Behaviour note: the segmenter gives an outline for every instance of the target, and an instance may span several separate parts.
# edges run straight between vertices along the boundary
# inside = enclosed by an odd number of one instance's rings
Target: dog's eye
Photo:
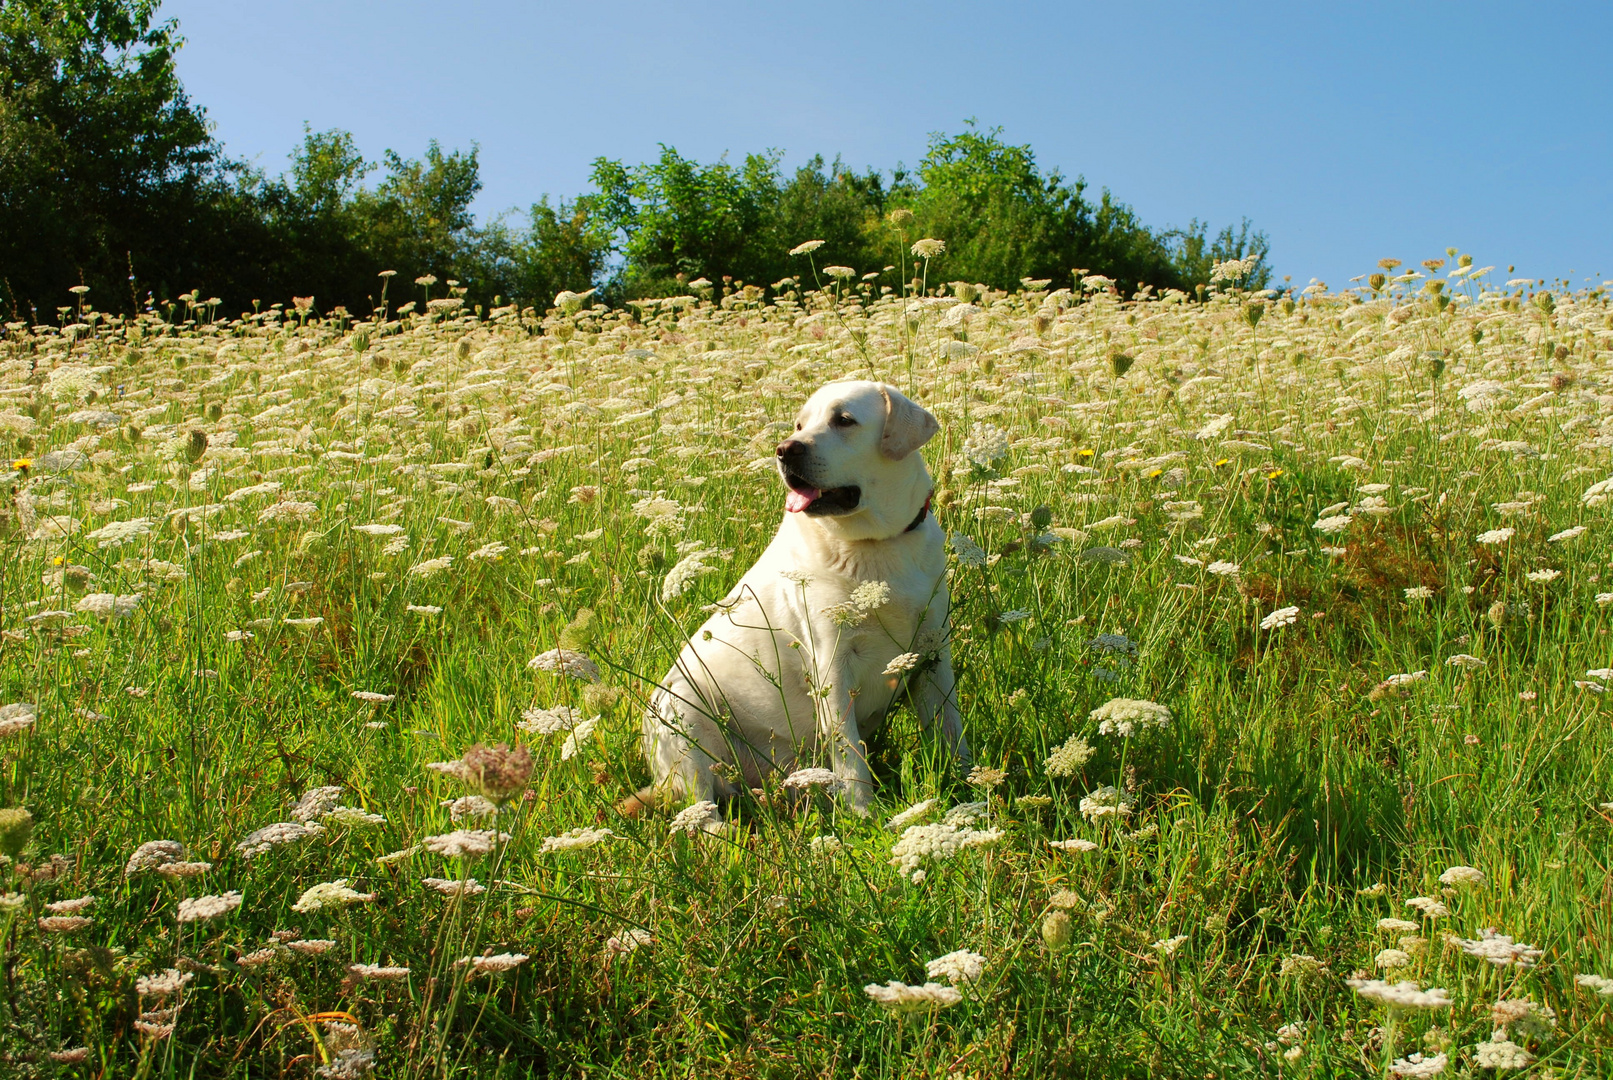
[[[795,430],[802,430],[803,424],[798,420],[795,425]]]
[[[831,422],[835,427],[848,428],[857,424],[856,418],[848,414],[841,413],[835,416]]]

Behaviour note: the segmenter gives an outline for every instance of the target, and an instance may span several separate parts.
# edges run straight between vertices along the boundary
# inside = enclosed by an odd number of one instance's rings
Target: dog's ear
[[[939,432],[939,423],[931,413],[888,385],[880,384],[880,391],[886,403],[886,417],[879,448],[883,455],[894,460],[901,460],[921,447]]]

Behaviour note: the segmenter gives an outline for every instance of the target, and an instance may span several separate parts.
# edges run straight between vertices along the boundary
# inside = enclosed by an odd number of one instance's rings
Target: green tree
[[[663,147],[659,161],[631,167],[602,158],[596,161],[592,176],[596,191],[593,205],[625,259],[616,286],[625,296],[658,295],[682,290],[682,281],[725,277],[764,285],[803,269],[788,258],[788,250],[807,238],[826,240],[825,257],[866,269],[879,258],[870,234],[886,198],[882,179],[874,169],[860,175],[845,168],[838,158],[826,169],[822,156],[813,157],[786,181],[779,170],[780,153],[749,154],[741,167],[722,160],[706,167],[683,157],[673,147]]]
[[[1193,285],[1208,284],[1215,264],[1233,259],[1253,261],[1253,267],[1243,280],[1246,286],[1255,289],[1263,288],[1270,282],[1269,241],[1263,232],[1255,231],[1246,217],[1235,230],[1231,225],[1223,228],[1212,241],[1208,236],[1208,226],[1194,218],[1186,228],[1166,233],[1166,239],[1172,244],[1175,262],[1182,277]]]
[[[479,148],[445,154],[435,139],[430,141],[423,159],[405,159],[392,150],[385,151],[386,176],[373,192],[361,192],[355,206],[362,221],[368,251],[397,270],[415,275],[431,273],[441,278],[455,275],[455,269],[472,244],[473,217],[469,206],[482,186],[479,175]]]
[[[239,194],[226,182],[225,165],[207,127],[204,111],[188,100],[174,70],[174,55],[180,43],[174,21],[156,23],[157,0],[6,0],[0,7],[0,260],[7,299],[13,307],[35,305],[47,312],[68,299],[67,287],[86,282],[103,305],[128,303],[131,288],[151,281],[198,280],[219,272],[228,250],[209,239],[243,224]],[[129,282],[131,258],[136,281]]]
[[[591,177],[598,193],[597,205],[607,226],[619,234],[625,261],[622,284],[628,295],[653,295],[682,290],[678,281],[726,275],[745,278],[750,270],[751,240],[768,221],[778,193],[778,153],[750,154],[738,168],[724,159],[706,167],[680,156],[675,148],[664,146],[657,162],[630,166],[603,158],[596,160]]]
[[[1264,283],[1266,243],[1264,234],[1224,230],[1213,243],[1205,241],[1206,227],[1196,220],[1185,230],[1156,232],[1142,223],[1133,209],[1104,190],[1095,203],[1087,197],[1084,178],[1067,183],[1059,172],[1041,173],[1030,145],[1012,146],[1001,138],[1001,129],[979,130],[971,123],[959,135],[935,135],[917,170],[917,183],[897,185],[892,197],[914,210],[917,230],[945,240],[949,249],[937,270],[945,276],[1014,289],[1022,278],[1049,279],[1069,285],[1074,268],[1111,277],[1128,294],[1140,284],[1191,291],[1196,284],[1208,281],[1211,265],[1222,258],[1256,255],[1260,264],[1251,278]]]
[[[545,310],[559,292],[566,290],[582,292],[602,283],[611,251],[610,232],[587,195],[573,202],[561,201],[556,207],[546,196],[530,208],[526,229],[517,236],[511,252],[512,265],[507,293]]]

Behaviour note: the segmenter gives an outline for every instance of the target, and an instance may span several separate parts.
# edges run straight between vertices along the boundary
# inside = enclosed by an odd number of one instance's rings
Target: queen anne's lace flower
[[[1150,947],[1166,958],[1172,957],[1190,938],[1185,935],[1178,935],[1170,938],[1154,941]]]
[[[1094,756],[1095,751],[1084,738],[1078,735],[1073,735],[1054,750],[1044,763],[1044,771],[1049,777],[1058,778],[1073,777]]]
[[[796,770],[787,776],[783,782],[784,787],[806,790],[815,787],[822,787],[828,789],[838,789],[842,784],[842,779],[829,769],[810,767]]]
[[[184,860],[187,854],[185,846],[177,841],[157,840],[141,844],[130,857],[123,872],[128,876],[146,870],[155,869],[163,865]]]
[[[188,971],[182,972],[174,968],[170,968],[161,974],[141,976],[136,979],[136,989],[139,996],[143,998],[148,997],[165,998],[176,994],[194,979],[194,974]]]
[[[697,802],[685,808],[673,817],[669,829],[674,833],[683,833],[709,832],[721,828],[722,822],[716,803],[707,800]]]
[[[487,889],[473,878],[461,879],[446,879],[434,877],[421,878],[421,884],[429,889],[448,896],[475,896],[485,893]]]
[[[336,880],[317,884],[305,890],[292,906],[291,910],[299,913],[308,913],[327,907],[339,907],[358,902],[373,902],[377,897],[374,893],[367,894],[358,892],[350,888],[350,879],[338,879]]]
[[[1587,991],[1606,997],[1613,997],[1613,979],[1593,973],[1583,973],[1575,975],[1575,983]]]
[[[1523,1048],[1508,1039],[1505,1031],[1499,1029],[1493,1032],[1489,1040],[1477,1044],[1474,1048],[1474,1065],[1479,1068],[1492,1069],[1499,1071],[1524,1069],[1534,1062],[1534,1057]]]
[[[342,790],[341,786],[325,786],[309,789],[289,812],[288,816],[295,822],[304,823],[317,820],[321,818],[339,805]]]
[[[936,807],[937,799],[925,799],[892,816],[886,823],[886,828],[894,831],[904,829],[909,825],[929,814]]]
[[[529,669],[566,675],[578,680],[591,683],[598,681],[600,676],[599,667],[590,659],[577,651],[561,648],[556,648],[540,654],[531,659],[527,665]]]
[[[1171,720],[1171,712],[1168,707],[1147,700],[1123,698],[1114,698],[1091,712],[1088,719],[1099,721],[1099,735],[1132,736],[1139,728],[1156,727],[1165,728]]]
[[[571,730],[584,721],[581,711],[569,706],[559,705],[548,709],[532,708],[522,711],[522,719],[515,725],[521,730],[536,735],[551,735]]]
[[[1097,850],[1099,845],[1091,841],[1078,838],[1061,840],[1052,840],[1048,842],[1049,846],[1056,850],[1079,852],[1088,852]]]
[[[241,905],[243,898],[239,891],[230,891],[219,895],[211,895],[182,899],[178,905],[177,914],[178,921],[184,923],[200,921],[207,921],[221,917],[235,910]]]
[[[456,962],[456,966],[469,966],[474,974],[492,975],[511,971],[530,959],[528,955],[523,953],[501,953],[474,957],[466,957]]]
[[[1288,606],[1275,610],[1263,618],[1259,625],[1261,630],[1268,631],[1291,625],[1297,621],[1299,610],[1297,606]]]
[[[933,982],[927,982],[920,986],[910,986],[894,980],[884,985],[872,984],[865,987],[865,993],[883,1007],[899,1012],[914,1012],[949,1007],[962,1001],[962,993],[953,987]]]
[[[410,968],[405,966],[389,966],[360,963],[356,963],[348,966],[348,971],[358,978],[379,981],[397,981],[408,977],[410,973]]]
[[[1005,431],[993,424],[983,423],[975,426],[963,445],[962,452],[967,461],[987,469],[1009,453],[1009,437]]]
[[[641,928],[631,928],[611,937],[605,942],[606,956],[612,956],[630,953],[654,943],[654,936],[648,931]]]
[[[967,950],[959,950],[942,956],[930,961],[926,965],[926,976],[931,979],[944,979],[953,985],[975,982],[981,977],[986,966],[986,959],[983,955]]]
[[[918,653],[908,652],[894,657],[886,666],[881,673],[885,675],[902,675],[912,670],[920,663],[922,658]]]
[[[1390,1073],[1406,1080],[1428,1080],[1441,1074],[1447,1066],[1449,1058],[1444,1052],[1428,1057],[1420,1053],[1412,1053],[1409,1057],[1395,1060],[1389,1069]]]
[[[1483,872],[1475,868],[1467,866],[1452,866],[1442,873],[1439,879],[1441,883],[1448,885],[1460,885],[1483,886],[1487,884],[1487,879]]]
[[[969,537],[960,533],[954,533],[951,537],[951,545],[960,565],[967,567],[984,567],[988,561],[988,557],[985,551]]]
[[[1451,938],[1452,942],[1468,955],[1483,959],[1498,967],[1516,966],[1522,968],[1533,967],[1543,954],[1542,950],[1526,944],[1515,942],[1513,938],[1499,934],[1492,930],[1485,930],[1480,939]]]
[[[1451,1008],[1452,1003],[1446,990],[1441,988],[1420,989],[1415,981],[1389,982],[1356,978],[1346,981],[1363,998],[1383,1004],[1392,1009],[1434,1009]]]
[[[511,839],[510,835],[493,830],[455,830],[450,832],[426,837],[422,842],[425,849],[437,855],[453,858],[473,857],[488,854],[496,844]]]
[[[579,827],[557,836],[546,837],[539,847],[539,854],[547,854],[555,852],[581,849],[593,846],[609,838],[614,835],[610,829]]]
[[[1105,785],[1083,797],[1079,805],[1080,812],[1090,821],[1095,823],[1111,818],[1118,820],[1131,812],[1133,805],[1131,797],[1119,792],[1113,785]]]
[[[293,822],[273,823],[252,833],[236,845],[237,851],[249,859],[282,845],[297,842],[322,833],[324,829],[320,824]]]
[[[995,828],[979,830],[944,822],[935,824],[908,826],[891,850],[890,864],[903,876],[916,883],[923,880],[924,864],[928,861],[943,861],[951,859],[962,850],[991,846],[1001,839],[1001,831]]]

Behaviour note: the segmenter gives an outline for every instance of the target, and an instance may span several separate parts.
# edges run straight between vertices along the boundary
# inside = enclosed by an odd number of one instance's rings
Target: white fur
[[[837,517],[785,512],[773,542],[686,646],[656,692],[644,720],[644,747],[659,795],[671,799],[712,799],[733,794],[738,774],[753,788],[772,770],[825,764],[841,778],[845,797],[857,812],[868,813],[872,783],[864,744],[903,689],[904,678],[882,674],[892,659],[906,652],[936,651],[938,661],[911,674],[921,724],[928,729],[939,715],[943,735],[960,764],[968,762],[948,644],[945,535],[931,512],[913,531],[905,531],[931,495],[931,480],[918,448],[939,429],[933,416],[886,384],[853,380],[825,385],[802,406],[792,439],[809,448],[795,463],[821,488],[861,487],[858,507]],[[881,580],[890,587],[890,601],[856,626],[841,629],[823,612],[846,601],[858,584]],[[805,587],[785,574],[807,578]]]

